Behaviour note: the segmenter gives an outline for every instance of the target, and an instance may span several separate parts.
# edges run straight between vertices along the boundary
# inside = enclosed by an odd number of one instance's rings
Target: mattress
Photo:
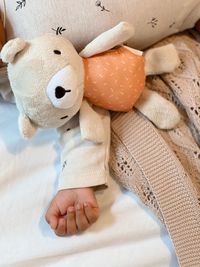
[[[122,188],[111,178],[108,182],[108,189],[96,192],[101,212],[99,220],[89,229],[85,232],[71,237],[58,237],[51,230],[45,220],[44,215],[51,200],[57,191],[58,177],[60,169],[60,151],[57,133],[53,130],[40,130],[35,138],[31,141],[21,140],[17,126],[17,111],[15,105],[0,100],[0,199],[0,267],[80,267],[84,266],[91,267],[174,267],[178,266],[173,246],[164,226],[158,220],[140,201],[134,194]]]

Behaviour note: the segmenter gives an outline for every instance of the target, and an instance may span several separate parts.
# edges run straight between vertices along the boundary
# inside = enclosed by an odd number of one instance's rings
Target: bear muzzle
[[[77,101],[78,98],[82,93],[79,87],[77,77],[75,72],[72,67],[72,66],[68,65],[62,69],[57,72],[51,79],[48,84],[46,92],[49,99],[54,107],[61,109],[68,109],[74,106]]]

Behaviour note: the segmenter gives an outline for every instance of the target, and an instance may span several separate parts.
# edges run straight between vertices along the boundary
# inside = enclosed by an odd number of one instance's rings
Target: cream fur
[[[8,41],[1,52],[1,59],[6,63],[11,63],[13,62],[15,57],[17,54],[18,53],[24,49],[27,44],[26,41],[25,41],[20,38],[18,38]]]
[[[158,127],[161,129],[171,129],[175,127],[179,122],[180,120],[180,116],[178,111],[175,106],[157,93],[146,88],[140,98],[137,102],[135,107],[150,120]]]
[[[90,57],[96,54],[98,54],[109,50],[118,45],[120,45],[124,42],[131,38],[134,34],[134,30],[133,26],[126,22],[121,22],[116,26],[109,30],[103,33],[96,38],[84,48],[80,54],[80,56],[85,57]]]
[[[152,75],[166,73],[173,72],[180,64],[180,60],[176,49],[173,44],[169,44],[164,46],[156,48],[149,49],[145,54],[145,71],[146,75]]]
[[[23,138],[27,139],[32,138],[35,134],[37,130],[37,128],[30,120],[26,115],[22,114],[21,113],[18,119],[18,122],[19,130],[21,134],[23,137]]]

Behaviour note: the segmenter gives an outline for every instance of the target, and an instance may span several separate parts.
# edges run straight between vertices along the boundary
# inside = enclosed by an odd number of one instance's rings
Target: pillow
[[[7,20],[6,29],[8,39],[16,37],[32,38],[47,32],[65,35],[71,40],[78,50],[82,49],[88,43],[99,34],[115,25],[120,21],[126,20],[134,25],[136,31],[134,36],[127,44],[138,49],[143,49],[165,37],[183,30],[192,27],[200,17],[200,5],[199,0],[175,0],[177,1],[167,0],[163,1],[157,0],[104,0],[86,0],[88,1],[80,0],[42,0],[0,0],[0,7],[2,12],[4,9],[4,3],[6,3]]]

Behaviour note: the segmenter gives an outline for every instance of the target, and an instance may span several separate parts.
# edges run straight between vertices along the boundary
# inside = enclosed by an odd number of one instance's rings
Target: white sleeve
[[[108,166],[110,146],[110,117],[109,112],[101,110],[100,114],[104,128],[104,138],[103,142],[98,144],[94,142],[86,140],[82,138],[79,123],[79,117],[77,116],[61,128],[59,130],[60,134],[60,138],[62,149],[61,161],[62,163],[62,170],[59,179],[59,190],[66,189],[75,188],[90,187],[102,185],[106,185],[109,174],[109,170]]]

